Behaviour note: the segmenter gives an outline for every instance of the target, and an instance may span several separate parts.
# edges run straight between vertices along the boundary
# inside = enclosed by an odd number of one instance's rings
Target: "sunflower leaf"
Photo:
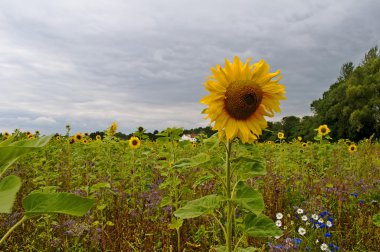
[[[4,178],[0,181],[0,213],[10,213],[13,205],[16,198],[16,195],[19,190],[21,186],[21,179],[16,176],[12,175]]]

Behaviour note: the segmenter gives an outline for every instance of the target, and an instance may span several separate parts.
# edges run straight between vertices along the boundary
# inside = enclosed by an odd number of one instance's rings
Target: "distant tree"
[[[348,138],[354,140],[358,140],[369,137],[374,133],[376,137],[380,137],[380,53],[377,47],[373,47],[367,52],[362,62],[358,67],[354,68],[351,62],[343,65],[337,81],[324,93],[322,98],[315,101],[311,104],[312,111],[315,113],[316,119],[319,124],[327,124],[331,130],[331,136],[336,139],[343,138]]]
[[[282,131],[284,132],[286,140],[289,141],[300,136],[300,122],[302,120],[298,117],[294,116],[286,116],[288,117],[284,117],[281,121],[282,125]]]

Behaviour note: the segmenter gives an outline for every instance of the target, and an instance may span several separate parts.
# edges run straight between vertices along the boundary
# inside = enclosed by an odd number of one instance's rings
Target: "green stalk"
[[[9,236],[12,232],[26,220],[27,220],[27,217],[25,216],[23,216],[23,218],[19,220],[16,224],[12,226],[2,238],[0,241],[0,247],[1,245]]]
[[[226,242],[227,252],[231,252],[232,246],[232,219],[233,215],[232,211],[233,211],[232,203],[232,199],[231,194],[232,196],[231,189],[231,170],[230,161],[231,149],[232,143],[228,140],[227,139],[226,150],[226,186],[227,206],[227,212],[226,233],[227,233]]]

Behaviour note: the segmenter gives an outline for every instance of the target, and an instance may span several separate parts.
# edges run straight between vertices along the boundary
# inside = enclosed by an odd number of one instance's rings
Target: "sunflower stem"
[[[226,186],[227,206],[227,212],[226,233],[227,233],[226,242],[227,252],[231,252],[232,246],[232,216],[233,218],[232,211],[233,210],[232,203],[231,182],[231,167],[230,163],[231,149],[232,143],[228,140],[227,139],[226,150]]]

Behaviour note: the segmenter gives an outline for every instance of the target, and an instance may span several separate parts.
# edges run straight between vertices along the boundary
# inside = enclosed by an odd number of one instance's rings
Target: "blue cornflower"
[[[333,222],[333,219],[330,215],[328,218],[328,221]]]
[[[297,246],[298,245],[302,242],[302,239],[296,238],[294,238],[294,242]]]
[[[327,232],[323,235],[327,238],[328,238],[332,236],[332,234]]]
[[[351,193],[350,195],[355,197],[356,199],[358,197],[358,193],[354,192],[356,193]]]
[[[279,245],[281,244],[277,245],[274,247],[277,249],[282,249],[283,247],[283,245]]]
[[[325,211],[321,213],[320,212],[320,216],[323,218],[330,213],[327,212],[329,211]]]

